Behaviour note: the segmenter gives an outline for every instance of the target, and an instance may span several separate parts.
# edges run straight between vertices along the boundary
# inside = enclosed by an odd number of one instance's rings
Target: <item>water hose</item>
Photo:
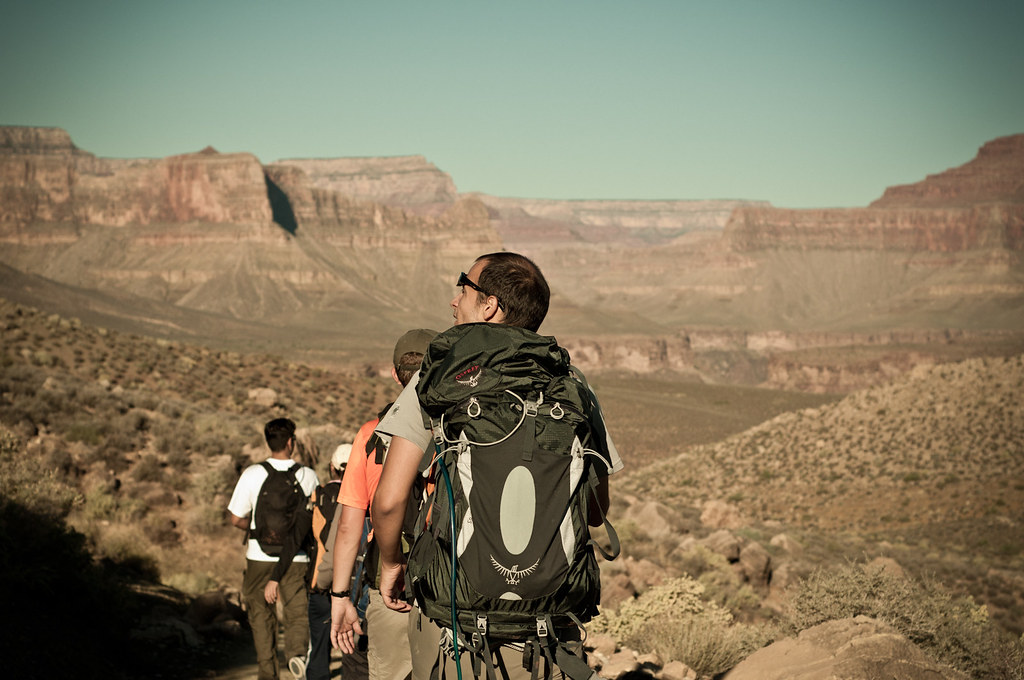
[[[453,647],[453,652],[456,665],[457,680],[462,680],[461,665],[459,655],[458,639],[459,635],[457,615],[456,595],[457,591],[456,583],[457,577],[457,541],[454,494],[450,477],[446,465],[441,460],[440,469],[444,478],[449,500],[449,508],[451,535],[451,588],[450,592],[451,602],[451,612]]]

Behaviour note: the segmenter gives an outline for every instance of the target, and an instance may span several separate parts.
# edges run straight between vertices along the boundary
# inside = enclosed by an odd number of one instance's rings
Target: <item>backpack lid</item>
[[[460,402],[475,392],[491,390],[501,384],[503,388],[525,393],[542,391],[550,378],[569,374],[570,358],[568,352],[558,345],[554,337],[543,336],[524,328],[495,323],[473,323],[454,326],[433,339],[423,359],[417,393],[426,418],[438,416],[451,406]]]

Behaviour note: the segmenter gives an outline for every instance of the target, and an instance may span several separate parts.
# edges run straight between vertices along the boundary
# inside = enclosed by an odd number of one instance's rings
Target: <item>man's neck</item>
[[[291,458],[290,452],[284,450],[277,452],[272,452],[270,457],[279,460],[290,460]]]

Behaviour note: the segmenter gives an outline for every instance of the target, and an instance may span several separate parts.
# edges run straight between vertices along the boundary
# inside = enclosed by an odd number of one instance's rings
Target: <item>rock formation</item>
[[[440,170],[421,156],[403,156],[401,157],[372,158],[287,159],[276,162],[275,165],[299,168],[306,174],[312,187],[322,189],[359,200],[408,207],[453,203],[457,197],[456,187],[450,176]]]
[[[928,207],[953,207],[977,203],[1024,203],[1024,133],[995,139],[986,143],[980,148],[976,158],[961,166],[933,175],[918,183],[888,187],[881,198],[871,204],[871,208]]]
[[[977,250],[1000,250],[1018,252],[1024,249],[1024,138],[1023,134],[996,139],[984,145],[972,161],[914,184],[891,187],[868,208],[821,210],[790,210],[762,207],[736,209],[726,228],[726,239],[733,248],[744,252],[771,248],[830,249],[837,248],[949,253]]]
[[[79,287],[126,292],[196,310],[215,312],[246,320],[273,318],[279,323],[294,323],[296,315],[348,311],[373,322],[372,309],[427,310],[435,297],[446,302],[454,286],[451,273],[477,255],[500,247],[483,205],[473,199],[452,201],[451,179],[437,180],[438,171],[425,171],[423,159],[407,159],[400,173],[391,165],[392,173],[429,177],[434,189],[390,191],[389,199],[403,194],[407,200],[446,199],[439,215],[417,215],[397,207],[355,199],[326,187],[320,174],[311,180],[301,166],[337,169],[346,165],[316,162],[263,166],[250,154],[220,154],[210,147],[197,153],[147,160],[100,159],[76,148],[65,131],[55,129],[0,127],[0,189],[3,200],[0,228],[4,262],[19,269]],[[385,174],[382,163],[363,163],[362,177]],[[444,303],[437,305],[435,318],[444,316]]]
[[[889,678],[893,680],[932,680],[938,678],[949,680],[965,680],[967,676],[929,658],[915,645],[887,624],[862,616],[827,622],[801,632],[797,637],[784,639],[754,653],[722,677],[726,680],[859,680],[865,678]]]
[[[278,327],[298,326],[330,333],[344,317],[366,326],[353,335],[394,334],[410,323],[443,326],[456,272],[481,253],[510,247],[536,259],[555,292],[544,332],[558,336],[585,370],[668,371],[710,379],[840,391],[878,381],[881,365],[907,366],[907,345],[985,353],[1003,353],[1024,334],[1024,198],[1024,134],[986,143],[974,161],[911,185],[892,188],[869,208],[788,211],[755,201],[560,201],[457,194],[452,178],[421,157],[286,160],[264,166],[250,153],[221,154],[211,149],[159,159],[105,159],[77,148],[64,130],[0,125],[0,263],[80,289],[142,298],[151,304],[224,315],[235,321],[269,320]],[[858,366],[831,365],[811,350],[872,347]]]
[[[480,194],[479,198],[491,211],[492,219],[504,242],[517,249],[580,243],[630,243],[638,245],[655,245],[665,243],[685,234],[697,231],[719,231],[724,227],[734,209],[743,206],[768,205],[761,201],[721,200],[657,201],[603,200],[550,200],[496,197]]]

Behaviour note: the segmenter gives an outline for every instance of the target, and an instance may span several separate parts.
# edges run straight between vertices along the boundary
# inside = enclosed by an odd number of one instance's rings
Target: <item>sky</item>
[[[250,152],[267,164],[279,159],[421,155],[451,176],[458,190],[510,197],[568,199],[752,199],[792,208],[865,206],[890,186],[914,182],[970,160],[987,140],[1024,131],[1024,3],[1020,0],[665,0],[351,1],[173,0],[8,0],[0,24],[0,124],[63,127],[78,147],[105,158],[156,158],[213,147],[222,152]]]

